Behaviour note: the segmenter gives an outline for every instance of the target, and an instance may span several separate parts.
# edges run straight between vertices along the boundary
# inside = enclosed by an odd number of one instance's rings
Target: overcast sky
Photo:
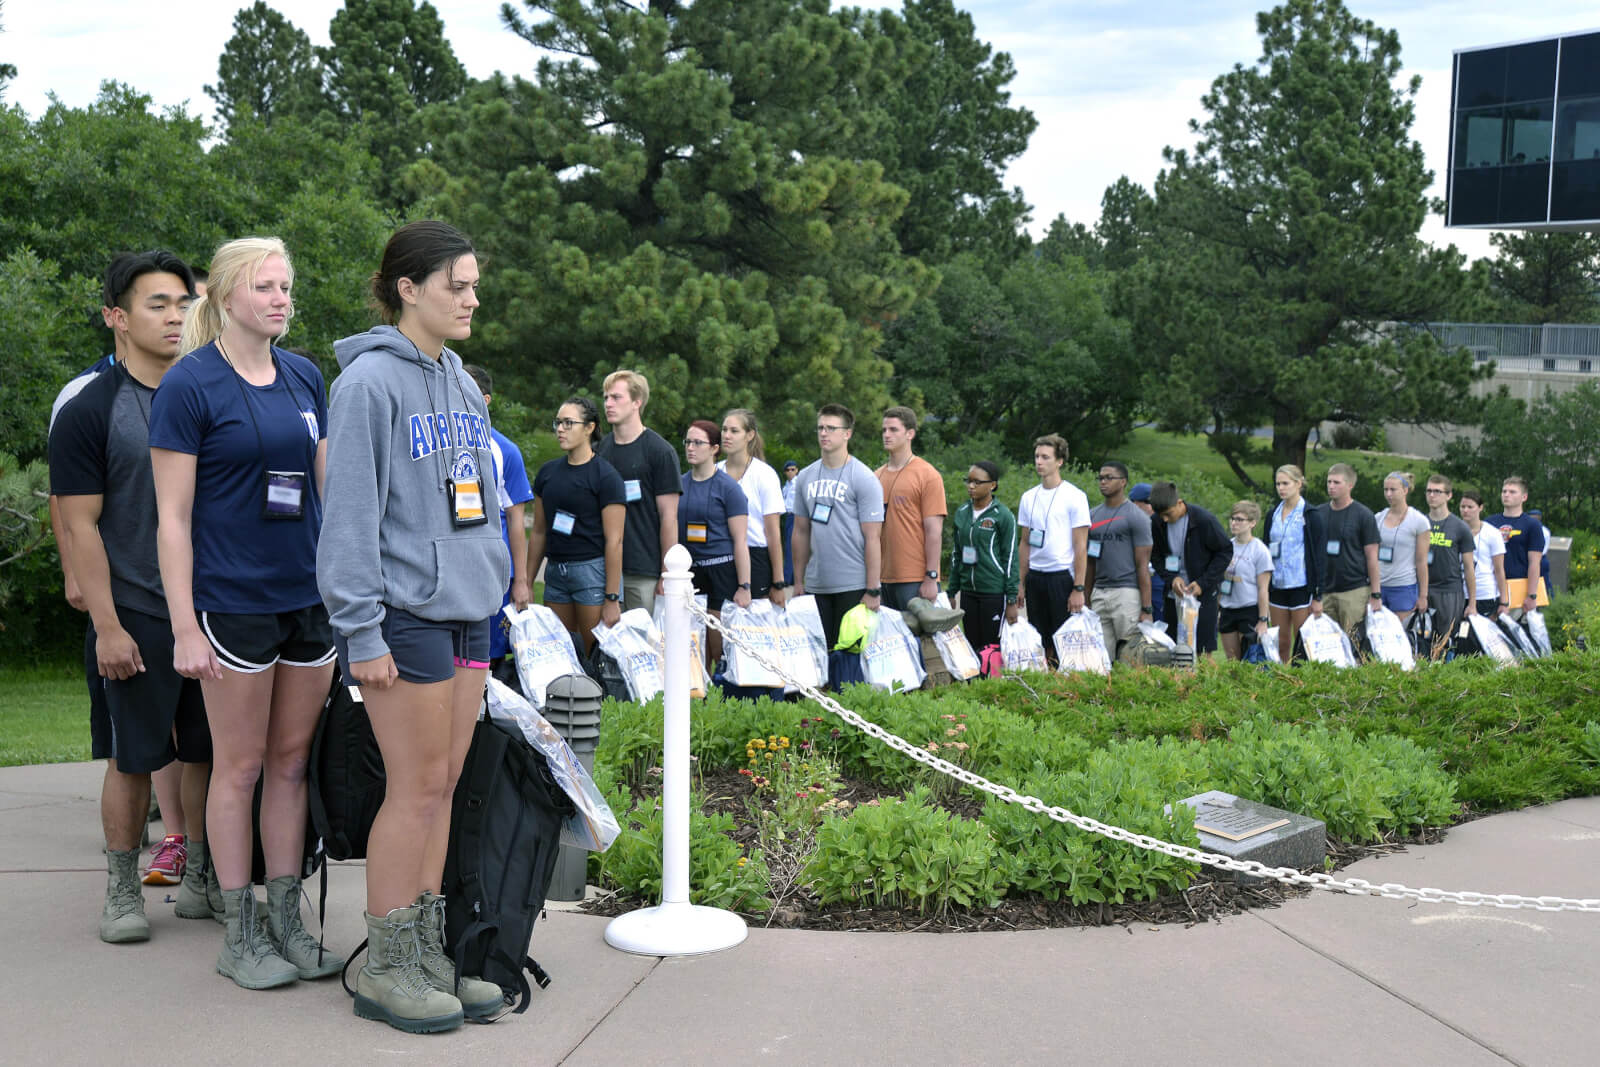
[[[1149,189],[1161,167],[1163,146],[1191,147],[1187,121],[1200,115],[1199,99],[1215,77],[1260,55],[1254,14],[1265,5],[1256,0],[967,0],[980,37],[1015,59],[1014,102],[1032,110],[1041,122],[1029,148],[1009,169],[1008,184],[1021,186],[1033,210],[1032,232],[1039,235],[1057,214],[1092,226],[1105,188],[1124,174]],[[4,0],[0,58],[20,68],[5,100],[37,116],[51,92],[72,107],[91,102],[104,78],[127,82],[162,105],[182,104],[210,118],[211,104],[202,87],[216,78],[216,60],[229,36],[236,5],[215,0],[175,6],[138,0]],[[1595,0],[1542,0],[1530,4],[1501,0],[1351,0],[1356,14],[1399,31],[1406,73],[1423,76],[1414,136],[1422,143],[1440,195],[1448,142],[1449,70],[1454,49],[1594,29],[1600,20]],[[456,53],[472,75],[532,73],[534,50],[499,24],[499,0],[434,0]],[[321,45],[341,0],[277,0],[272,4]],[[1423,230],[1436,243],[1452,242],[1474,256],[1488,253],[1485,233],[1445,229],[1436,217]]]

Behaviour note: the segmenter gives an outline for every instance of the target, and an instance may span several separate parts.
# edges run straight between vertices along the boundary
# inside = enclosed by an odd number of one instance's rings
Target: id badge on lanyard
[[[1389,563],[1393,561],[1393,546],[1380,546],[1378,552],[1378,558],[1381,563]]]
[[[1282,546],[1282,542],[1272,542],[1269,549],[1271,557],[1275,560],[1281,558]]]
[[[1103,546],[1102,542],[1098,540],[1090,540],[1087,546],[1087,554],[1090,559],[1097,559],[1101,557]]]
[[[1045,531],[1042,529],[1032,529],[1029,533],[1029,543],[1031,547],[1038,548],[1043,547],[1045,542]]]
[[[976,563],[978,559],[978,553],[976,547],[972,545],[968,545],[962,547],[962,564],[971,565]]]
[[[262,517],[268,520],[293,521],[302,519],[304,515],[304,503],[307,480],[306,471],[280,471],[266,470],[264,474],[264,490],[262,508]]]
[[[831,517],[832,505],[827,503],[819,502],[815,502],[812,507],[811,518],[812,522],[819,525],[827,525]]]
[[[561,510],[557,510],[551,524],[554,532],[563,535],[571,535],[575,527],[575,517],[572,513]]]
[[[636,502],[642,500],[642,494],[641,483],[639,479],[624,480],[625,496],[625,502]]]
[[[487,524],[488,517],[484,507],[480,470],[471,453],[463,451],[457,455],[446,483],[447,495],[453,524],[457,529]]]
[[[686,522],[686,539],[689,543],[700,544],[705,544],[708,539],[706,522]]]
[[[1341,541],[1338,539],[1329,539],[1326,543],[1326,554],[1329,556],[1339,556],[1341,548]]]

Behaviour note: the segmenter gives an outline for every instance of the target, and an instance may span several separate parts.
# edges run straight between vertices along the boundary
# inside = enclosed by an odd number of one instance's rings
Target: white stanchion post
[[[733,947],[745,940],[748,932],[745,922],[731,911],[689,904],[689,848],[690,620],[689,605],[693,592],[690,554],[679,544],[667,552],[663,587],[666,600],[664,643],[663,824],[663,892],[661,905],[637,910],[613,919],[606,927],[605,940],[614,948],[635,954],[665,956],[701,954]]]

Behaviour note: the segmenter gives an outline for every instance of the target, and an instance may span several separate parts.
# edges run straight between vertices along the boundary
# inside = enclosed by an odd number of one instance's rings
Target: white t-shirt
[[[1219,597],[1219,606],[1225,608],[1236,608],[1255,607],[1258,603],[1257,577],[1261,574],[1273,572],[1274,567],[1270,551],[1260,539],[1253,538],[1248,544],[1244,545],[1234,542],[1232,560],[1224,579],[1232,579],[1231,589]]]
[[[776,471],[763,460],[752,457],[743,477],[737,480],[748,502],[747,543],[750,547],[765,548],[767,544],[764,522],[764,516],[785,513],[783,493]],[[719,470],[726,472],[727,464],[725,460],[717,464]]]
[[[1503,539],[1499,529],[1483,523],[1475,537],[1475,543],[1473,552],[1476,593],[1469,593],[1475,600],[1498,599],[1499,592],[1494,573],[1493,557],[1503,556],[1505,552]]]
[[[1391,509],[1385,508],[1375,515],[1379,537],[1380,583],[1385,587],[1414,585],[1418,583],[1416,568],[1416,545],[1419,537],[1427,543],[1431,528],[1427,516],[1414,507],[1409,507],[1398,528],[1385,525]]]
[[[1030,546],[1029,570],[1041,572],[1073,571],[1076,576],[1072,531],[1077,528],[1088,528],[1090,524],[1090,509],[1086,493],[1064,479],[1056,488],[1047,490],[1041,485],[1027,490],[1020,500],[1017,522]]]

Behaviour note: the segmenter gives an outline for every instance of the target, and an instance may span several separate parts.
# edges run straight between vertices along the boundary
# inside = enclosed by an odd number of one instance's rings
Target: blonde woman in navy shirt
[[[225,904],[225,935],[216,970],[246,989],[261,989],[338,973],[344,960],[319,948],[301,924],[300,880],[307,802],[306,772],[312,736],[330,684],[334,655],[331,627],[316,584],[316,550],[321,521],[327,421],[323,379],[314,362],[275,346],[293,315],[293,270],[282,242],[274,238],[245,238],[223,244],[213,258],[208,292],[193,304],[179,344],[184,356],[163,380],[152,401],[150,439],[159,521],[160,567],[175,639],[174,664],[180,674],[201,680],[213,741],[213,772],[207,799],[208,842]],[[258,925],[251,879],[253,794],[258,778],[263,782],[261,822],[268,895],[266,922]]]

